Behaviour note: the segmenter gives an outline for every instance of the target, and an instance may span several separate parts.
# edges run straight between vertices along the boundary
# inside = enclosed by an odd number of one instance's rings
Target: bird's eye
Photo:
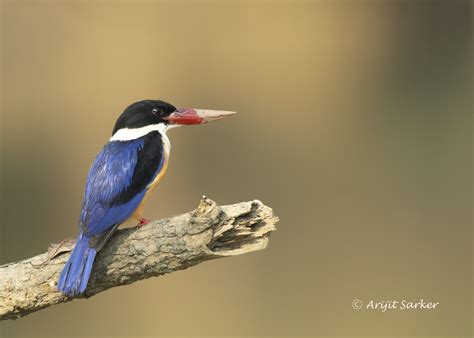
[[[161,111],[161,109],[157,108],[153,108],[152,111],[153,114],[156,115],[160,113]]]

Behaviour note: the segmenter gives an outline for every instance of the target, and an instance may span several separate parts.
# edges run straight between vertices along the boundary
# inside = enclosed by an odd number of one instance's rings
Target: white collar
[[[113,134],[109,141],[129,141],[137,139],[146,135],[151,132],[156,131],[160,132],[161,135],[167,139],[166,135],[166,131],[175,127],[177,127],[180,125],[165,125],[163,122],[158,124],[150,125],[138,128],[124,128],[120,129]]]

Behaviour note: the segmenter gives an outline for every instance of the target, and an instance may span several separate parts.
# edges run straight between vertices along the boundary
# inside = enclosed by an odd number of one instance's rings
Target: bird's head
[[[144,100],[132,104],[125,109],[118,119],[113,130],[113,134],[122,129],[136,129],[151,126],[173,127],[183,125],[192,125],[201,124],[213,121],[235,114],[235,112],[203,109],[183,108],[178,108],[166,102],[158,100]]]

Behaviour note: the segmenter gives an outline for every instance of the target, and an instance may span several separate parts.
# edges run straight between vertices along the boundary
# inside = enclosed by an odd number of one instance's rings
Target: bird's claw
[[[139,222],[137,225],[138,228],[140,228],[149,223],[150,223],[150,220],[149,220],[145,218],[141,218],[140,217]]]

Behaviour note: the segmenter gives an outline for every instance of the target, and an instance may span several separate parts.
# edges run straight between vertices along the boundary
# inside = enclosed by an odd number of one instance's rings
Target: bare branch
[[[270,233],[275,230],[275,225],[278,220],[271,209],[257,200],[226,206],[218,206],[211,200],[203,197],[197,209],[191,212],[166,219],[156,220],[141,228],[131,228],[119,230],[97,256],[89,283],[85,293],[82,297],[90,297],[109,288],[132,283],[136,281],[188,268],[210,259],[238,255],[266,248]],[[49,252],[18,262],[11,263],[0,266],[0,320],[18,318],[52,305],[73,300],[56,291],[56,284],[61,271],[70,254],[65,254],[55,246]]]

